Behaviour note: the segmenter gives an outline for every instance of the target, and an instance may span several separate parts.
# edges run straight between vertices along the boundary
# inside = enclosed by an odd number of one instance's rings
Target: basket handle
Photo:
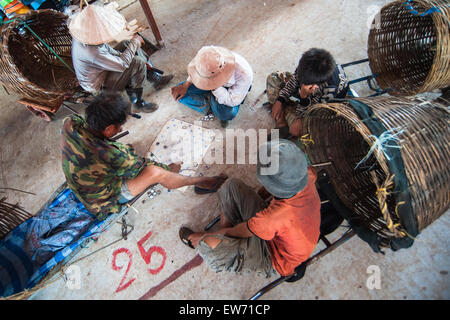
[[[421,13],[416,10],[412,5],[413,0],[409,0],[405,2],[404,3],[407,9],[408,10],[414,15],[422,17],[432,14],[435,12],[441,12],[438,6],[433,6],[429,9]]]

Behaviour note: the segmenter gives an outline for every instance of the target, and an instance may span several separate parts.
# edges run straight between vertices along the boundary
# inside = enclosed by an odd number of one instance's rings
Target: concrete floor
[[[367,57],[366,48],[368,32],[367,22],[374,6],[382,7],[388,0],[329,0],[219,0],[173,1],[153,0],[150,4],[167,47],[151,56],[155,66],[176,74],[173,84],[186,78],[186,65],[202,45],[212,44],[224,46],[241,54],[248,59],[255,72],[253,89],[230,128],[273,128],[273,123],[268,113],[260,108],[265,99],[261,94],[265,87],[266,75],[275,70],[294,71],[301,53],[312,47],[324,47],[331,51],[338,62],[343,63]],[[247,299],[275,277],[267,279],[254,275],[216,274],[197,258],[194,252],[179,241],[178,230],[181,225],[187,225],[198,231],[217,215],[215,195],[196,196],[191,187],[185,193],[158,188],[163,192],[154,199],[140,199],[135,206],[140,214],[130,211],[128,219],[135,227],[128,240],[124,240],[78,263],[81,273],[81,289],[69,289],[61,279],[34,295],[34,299]],[[450,216],[447,212],[420,234],[412,248],[395,252],[387,250],[385,255],[375,254],[366,243],[355,237],[310,267],[303,280],[293,284],[285,283],[265,295],[262,299],[450,299],[449,260],[449,244]],[[48,124],[34,116],[17,103],[17,97],[1,91],[0,138],[0,187],[16,188],[37,194],[33,195],[8,190],[4,191],[10,202],[18,202],[27,210],[34,213],[45,203],[53,191],[65,181],[60,165],[59,132],[63,118],[70,113],[65,109],[59,110],[54,121]],[[143,114],[142,120],[132,119],[124,127],[131,132],[121,142],[132,143],[140,154],[146,154],[162,125],[173,117],[192,123],[200,118],[199,114],[173,101],[168,87],[156,93],[149,86],[146,90],[149,100],[159,103],[160,108],[155,114]],[[207,176],[221,172],[244,179],[252,186],[258,187],[254,165],[213,165],[207,171],[205,165],[199,170]],[[120,237],[120,226],[116,225],[82,253],[88,253]],[[366,282],[369,277],[367,270],[372,264],[380,268],[381,289],[368,289]],[[125,16],[145,23],[145,18],[139,4],[135,3],[122,11]],[[145,251],[159,245],[166,258],[156,251],[146,265],[137,244],[142,239]],[[368,66],[347,69],[350,79],[369,73]],[[204,126],[221,130],[218,122],[209,122]],[[363,88],[355,87],[362,94],[367,93]],[[152,233],[148,240],[142,238]],[[144,33],[152,37],[150,30]]]

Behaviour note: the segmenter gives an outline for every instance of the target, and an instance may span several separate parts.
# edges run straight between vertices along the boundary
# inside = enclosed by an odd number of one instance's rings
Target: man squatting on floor
[[[151,68],[151,63],[147,54],[141,48],[145,41],[138,35],[132,36],[131,40],[122,41],[113,48],[110,44],[115,41],[114,33],[104,26],[112,28],[109,19],[124,19],[118,12],[98,6],[87,6],[83,11],[75,16],[69,25],[69,30],[73,38],[72,47],[72,60],[76,75],[80,85],[83,89],[95,95],[103,90],[114,91],[126,91],[137,112],[153,112],[159,108],[155,103],[146,102],[143,98],[143,88],[146,79],[151,82],[156,90],[160,90],[171,81],[174,75],[161,76]]]
[[[272,104],[272,116],[276,123],[276,127],[280,129],[280,138],[299,137],[302,131],[302,120],[308,108],[316,103],[325,103],[335,99],[342,99],[346,97],[349,89],[348,80],[342,67],[336,63],[334,59],[330,53],[323,49],[312,48],[303,54],[294,73],[286,72],[281,73],[275,72],[269,75],[267,79],[267,94],[270,106]]]
[[[225,128],[228,124],[237,114],[241,105],[250,91],[253,79],[253,71],[249,63],[240,55],[225,48],[216,46],[205,46],[200,49],[194,58],[189,64],[187,68],[188,76],[187,80],[172,88],[172,94],[175,99],[190,108],[206,115],[213,114],[221,121],[221,125]]]
[[[277,273],[286,276],[293,274],[296,267],[309,258],[319,238],[320,230],[320,199],[315,184],[317,176],[314,168],[308,167],[306,157],[297,145],[289,140],[279,139],[260,145],[257,168],[257,179],[274,198],[267,204],[260,196],[241,180],[230,177],[217,192],[220,208],[220,229],[213,232],[194,232],[185,226],[180,229],[179,234],[182,242],[194,249],[214,271],[232,271],[237,272],[254,271],[267,276]],[[260,155],[265,152],[272,160],[278,156],[279,167],[277,172],[272,174],[264,174],[264,169],[268,166],[261,163]]]

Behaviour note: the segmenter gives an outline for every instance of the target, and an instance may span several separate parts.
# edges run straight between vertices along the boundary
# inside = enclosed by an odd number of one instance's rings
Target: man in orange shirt
[[[214,271],[255,271],[270,276],[276,271],[280,276],[287,276],[293,274],[296,267],[309,258],[317,243],[320,233],[320,199],[315,184],[317,176],[313,168],[308,168],[306,158],[302,151],[291,141],[281,139],[268,142],[260,147],[257,168],[257,177],[264,187],[273,197],[268,206],[258,194],[240,180],[233,178],[228,179],[217,192],[221,209],[220,229],[215,232],[201,232],[195,233],[186,227],[180,228],[180,237],[183,242],[196,250]],[[262,165],[260,159],[261,152],[266,150],[272,162],[277,156],[278,168],[276,173],[268,175],[263,174],[267,165]]]

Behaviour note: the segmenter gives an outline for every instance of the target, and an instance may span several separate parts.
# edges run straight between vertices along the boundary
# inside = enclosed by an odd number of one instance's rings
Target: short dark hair
[[[121,125],[125,123],[130,112],[131,104],[122,97],[121,93],[115,92],[103,92],[94,98],[94,99],[88,106],[85,113],[86,115],[86,121],[90,129],[97,131],[102,131],[110,125]]]
[[[306,85],[319,84],[325,81],[331,77],[336,67],[336,63],[332,55],[327,51],[323,49],[313,48],[305,52],[302,56],[299,62],[298,66],[296,70],[296,77],[300,85]]]

